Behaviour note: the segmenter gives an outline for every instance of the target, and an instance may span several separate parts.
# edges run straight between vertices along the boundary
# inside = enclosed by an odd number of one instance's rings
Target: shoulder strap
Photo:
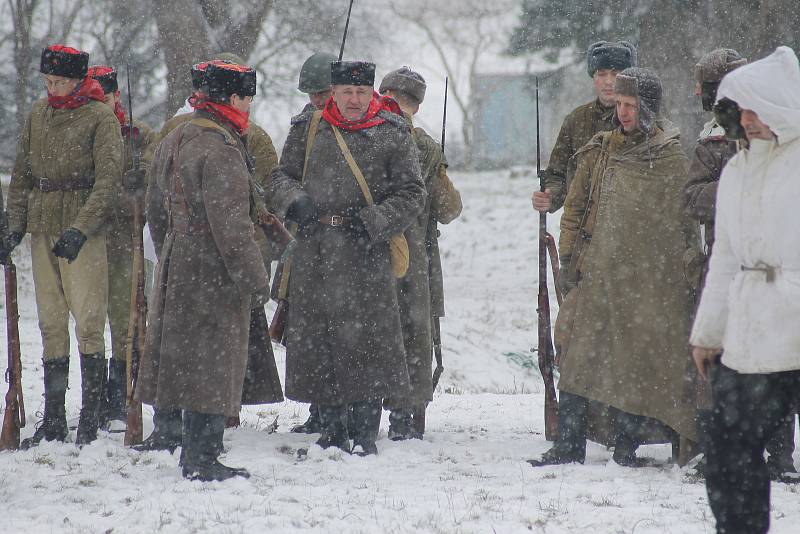
[[[187,122],[195,125],[203,127],[217,130],[223,134],[228,141],[233,142],[234,141],[230,134],[224,127],[209,119],[204,118],[200,117],[201,118],[194,118]]]
[[[304,181],[306,175],[311,152],[314,144],[315,139],[322,116],[322,111],[315,110],[310,121],[307,137],[303,173],[301,181]]]
[[[608,162],[608,148],[610,143],[611,135],[605,135],[603,139],[598,159],[595,163],[591,176],[589,196],[586,209],[581,220],[580,229],[585,229],[586,226],[596,203],[599,192],[599,188]]]
[[[374,200],[364,177],[352,155],[338,128],[331,124],[332,129],[337,142],[348,164],[360,187],[368,205],[374,204]]]

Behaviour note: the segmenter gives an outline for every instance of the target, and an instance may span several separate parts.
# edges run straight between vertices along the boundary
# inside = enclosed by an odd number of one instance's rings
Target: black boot
[[[399,441],[411,439],[415,437],[413,422],[413,413],[411,409],[407,408],[392,409],[389,416],[389,425],[388,436],[391,441]]]
[[[106,362],[101,352],[94,354],[81,354],[82,404],[77,432],[76,443],[79,447],[90,443],[97,439],[97,432],[99,427],[101,406],[106,370]]]
[[[21,443],[21,449],[28,449],[39,444],[42,439],[49,441],[64,441],[68,434],[65,407],[65,395],[68,385],[69,363],[69,356],[44,362],[44,387],[45,407],[43,419],[32,437],[24,439]]]
[[[365,401],[352,403],[353,422],[354,420],[353,452],[361,456],[374,455],[378,453],[376,442],[380,424],[382,408],[382,404],[380,400],[375,401]]]
[[[321,436],[315,443],[324,449],[331,447],[336,447],[348,453],[351,451],[346,423],[347,419],[347,407],[342,405],[335,406],[319,405],[318,408],[321,427]]]
[[[775,481],[791,483],[797,483],[800,479],[794,475],[797,471],[793,463],[794,441],[794,413],[791,416],[781,422],[779,427],[775,432],[766,445],[766,450],[769,454],[767,461],[767,465],[771,480]]]
[[[639,428],[643,421],[642,417],[620,411],[618,410],[615,421],[615,431],[616,433],[613,457],[614,462],[625,467],[645,467],[653,462],[645,458],[639,458],[636,454],[639,444],[636,438],[639,434]]]
[[[303,433],[308,434],[321,432],[321,427],[318,406],[312,403],[309,407],[309,416],[306,422],[292,427],[290,431],[294,433]]]
[[[127,369],[125,361],[118,359],[112,358],[109,362],[108,378],[106,384],[101,417],[101,427],[106,430],[111,431],[110,424],[113,421],[118,421],[125,424],[127,420],[126,404],[127,392]]]
[[[219,463],[218,457],[223,448],[222,442],[225,426],[226,416],[206,414],[186,410],[183,415],[182,460],[181,464],[183,477],[191,480],[210,481],[221,481],[238,476],[249,479],[250,475],[247,470],[239,468],[231,468]]]
[[[586,452],[587,400],[583,397],[561,391],[559,402],[558,432],[559,437],[554,443],[553,447],[544,453],[540,458],[528,460],[528,463],[535,467],[573,463],[584,463]]]
[[[133,446],[131,448],[140,452],[151,451],[166,450],[173,453],[177,447],[181,445],[182,439],[182,413],[180,409],[171,409],[154,407],[154,417],[153,415],[154,428],[153,432],[141,443]]]

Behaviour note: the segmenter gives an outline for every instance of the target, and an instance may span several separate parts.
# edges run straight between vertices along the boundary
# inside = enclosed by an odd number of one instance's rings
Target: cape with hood
[[[683,215],[682,190],[686,178],[687,159],[681,147],[677,130],[662,122],[648,137],[641,131],[625,136],[620,128],[598,134],[578,152],[576,173],[567,198],[561,222],[560,250],[562,257],[570,258],[589,201],[591,183],[599,184],[599,190],[593,200],[593,236],[580,264],[581,280],[567,299],[573,299],[574,321],[560,352],[561,377],[558,388],[633,414],[654,418],[691,440],[696,441],[693,399],[684,392],[692,297],[683,269],[683,257],[687,250],[699,243],[698,227]],[[596,165],[601,156],[607,157],[607,163]]]
[[[741,151],[729,161],[722,174],[718,191],[714,249],[706,282],[691,336],[692,346],[724,349],[721,363],[741,373],[767,373],[800,369],[800,331],[795,324],[800,312],[800,219],[796,204],[800,194],[800,180],[796,171],[800,163],[800,70],[796,55],[789,47],[779,47],[774,53],[763,59],[742,67],[725,76],[718,90],[718,100],[725,98],[735,101],[740,108],[754,111],[776,136],[773,140],[751,140],[749,148]]]

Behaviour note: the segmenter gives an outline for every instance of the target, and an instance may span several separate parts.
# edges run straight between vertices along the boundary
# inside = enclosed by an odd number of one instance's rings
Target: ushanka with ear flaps
[[[632,67],[624,70],[617,75],[615,83],[615,94],[637,98],[639,105],[639,127],[645,134],[651,134],[654,130],[661,103],[663,90],[660,79],[654,71],[646,68]],[[612,121],[617,127],[620,123],[615,111]]]
[[[587,51],[587,69],[590,77],[594,76],[596,71],[602,69],[608,69],[617,71],[621,71],[627,68],[637,66],[637,59],[636,48],[631,44],[625,41],[615,43],[604,41],[600,41],[591,45]]]

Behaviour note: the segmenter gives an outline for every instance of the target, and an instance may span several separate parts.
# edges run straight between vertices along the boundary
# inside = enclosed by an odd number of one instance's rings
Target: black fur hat
[[[209,97],[213,100],[225,100],[229,97],[234,94],[241,96],[252,96],[256,95],[257,81],[256,71],[249,67],[232,63],[218,62],[211,62],[206,67],[204,79]]]
[[[331,64],[331,85],[345,85],[374,86],[376,64],[363,61],[336,61]]]
[[[46,75],[52,75],[75,79],[82,79],[86,77],[88,70],[89,54],[85,52],[69,47],[62,45],[52,45],[42,50],[40,65],[40,72]]]
[[[88,75],[98,81],[104,93],[107,94],[118,90],[117,72],[112,67],[100,65],[96,65],[89,68]]]
[[[587,67],[589,76],[592,77],[597,70],[604,69],[609,69],[617,71],[621,71],[637,65],[637,59],[636,48],[631,44],[625,41],[620,41],[616,43],[604,41],[600,41],[591,45],[587,51]]]

